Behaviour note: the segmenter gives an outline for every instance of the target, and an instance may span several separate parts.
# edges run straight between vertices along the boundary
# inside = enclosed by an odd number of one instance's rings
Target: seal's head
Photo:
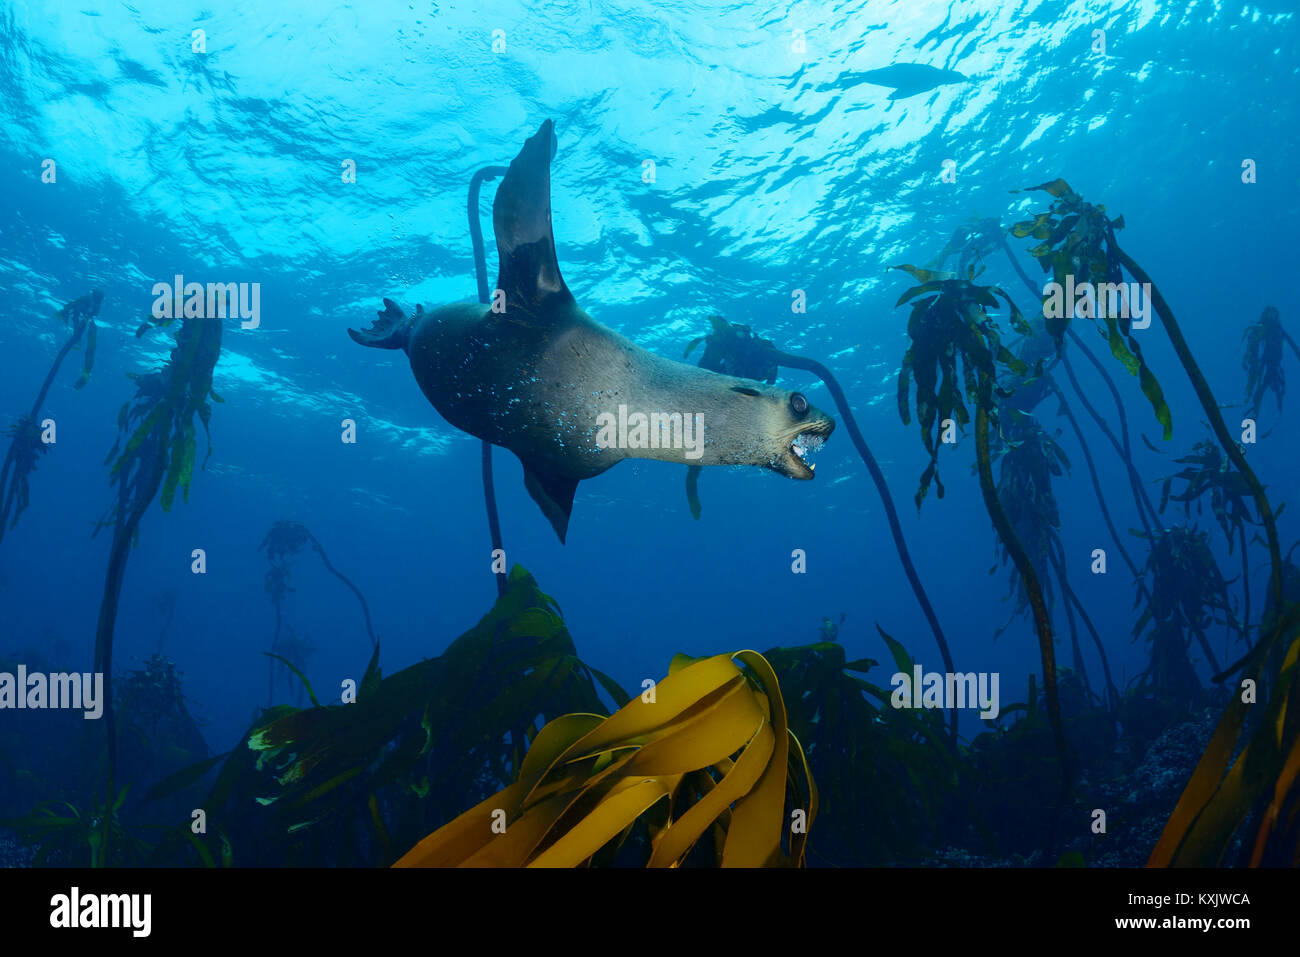
[[[815,468],[810,458],[825,442],[834,430],[834,421],[814,406],[802,393],[783,390],[759,383],[746,383],[732,387],[732,391],[756,404],[751,410],[762,434],[754,439],[760,447],[759,461],[755,463],[791,478],[805,480],[814,478]]]

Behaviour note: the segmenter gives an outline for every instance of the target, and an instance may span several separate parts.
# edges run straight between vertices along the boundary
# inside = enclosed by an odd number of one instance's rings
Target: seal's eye
[[[806,398],[801,394],[796,392],[791,394],[790,403],[791,409],[796,415],[801,416],[805,415],[809,409],[809,404]]]

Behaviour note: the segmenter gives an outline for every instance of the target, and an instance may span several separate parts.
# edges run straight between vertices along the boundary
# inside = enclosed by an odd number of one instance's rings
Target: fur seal
[[[576,302],[559,272],[551,223],[549,169],[555,143],[552,121],[547,120],[511,163],[493,201],[493,222],[501,265],[492,306],[465,302],[407,314],[388,298],[378,320],[366,331],[347,330],[354,341],[369,347],[405,350],[420,390],[443,417],[456,428],[513,452],[522,462],[527,489],[564,542],[577,484],[601,473],[626,458],[646,458],[688,465],[754,465],[797,479],[813,479],[814,467],[806,459],[832,433],[835,423],[800,394],[751,380],[722,375],[654,354],[592,319]]]
[[[943,85],[968,82],[969,78],[956,71],[936,68],[925,64],[901,63],[855,75],[857,79],[875,85],[894,88],[888,97],[889,101],[903,99],[929,91]]]

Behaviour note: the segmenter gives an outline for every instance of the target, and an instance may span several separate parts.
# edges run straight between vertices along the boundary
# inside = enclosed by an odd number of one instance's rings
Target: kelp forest
[[[895,427],[920,439],[921,473],[885,470],[854,415],[851,358],[808,356],[763,337],[746,316],[704,316],[682,356],[709,370],[760,382],[823,387],[888,524],[890,540],[872,544],[907,577],[916,620],[869,626],[880,658],[849,658],[830,617],[809,644],[697,634],[689,646],[708,655],[669,657],[653,681],[625,690],[567,626],[561,606],[584,596],[550,589],[517,562],[498,574],[499,598],[459,637],[429,621],[428,647],[446,649],[399,670],[384,667],[384,610],[361,591],[378,557],[333,549],[290,514],[244,546],[264,577],[264,655],[255,662],[262,703],[237,741],[206,742],[173,659],[175,590],[151,597],[159,618],[155,652],[134,671],[113,658],[123,589],[159,590],[129,574],[131,559],[179,504],[203,508],[205,466],[220,455],[223,415],[212,381],[223,354],[221,320],[145,321],[135,334],[169,341],[167,361],[124,385],[92,376],[103,295],[94,290],[49,317],[62,342],[29,407],[10,410],[0,492],[0,535],[41,518],[40,465],[60,453],[42,409],[66,359],[81,351],[80,394],[120,405],[117,436],[104,436],[101,521],[86,533],[110,539],[94,642],[94,671],[104,674],[102,721],[51,711],[28,716],[64,754],[0,724],[0,846],[7,863],[40,866],[568,866],[1295,866],[1300,863],[1300,572],[1282,528],[1284,476],[1255,474],[1252,443],[1285,426],[1285,370],[1300,368],[1300,351],[1272,304],[1243,304],[1232,333],[1242,361],[1239,381],[1207,382],[1194,352],[1216,347],[1184,332],[1171,302],[1122,235],[1126,222],[1057,179],[1024,192],[1037,206],[1025,219],[965,222],[935,257],[894,263],[896,407]],[[946,491],[962,482],[978,492],[979,514],[1004,626],[1032,632],[1037,666],[993,718],[959,717],[955,707],[900,707],[891,678],[937,658],[949,674],[973,670],[948,641],[964,624],[942,614],[914,559],[929,544],[905,540],[900,510],[943,511]],[[307,561],[328,573],[345,605],[335,624],[360,677],[350,685],[312,674],[318,643],[294,620],[288,596]],[[1130,633],[1099,629],[1081,583],[1100,560],[1131,589]],[[1059,482],[1075,472],[1086,477],[1094,498],[1069,506],[1091,510],[1105,547],[1085,559],[1062,536]],[[1135,283],[1149,293],[1154,322],[1139,330],[1114,293]],[[691,467],[680,507],[707,524],[710,483]],[[1130,644],[1143,650],[1145,668],[1126,678],[1111,664]],[[1164,389],[1178,379],[1190,386],[1196,406],[1171,409]],[[486,446],[484,489],[495,547],[501,540]],[[1162,475],[1137,469],[1139,442],[1168,463]],[[1178,361],[1156,367],[1147,354],[1159,335]],[[1096,289],[1062,310],[1051,289]],[[71,668],[51,649],[28,670]],[[1105,382],[1101,394],[1080,387],[1082,369]],[[982,284],[992,265],[1016,284]],[[1107,812],[1104,832],[1087,826],[1096,808]]]

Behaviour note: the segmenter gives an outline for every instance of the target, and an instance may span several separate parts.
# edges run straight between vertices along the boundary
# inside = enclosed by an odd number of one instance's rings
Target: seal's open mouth
[[[815,464],[812,460],[813,455],[822,448],[834,428],[834,422],[828,419],[823,422],[816,422],[797,434],[792,441],[789,451],[792,477],[807,479],[813,478],[815,471]]]
[[[815,462],[811,462],[811,457],[825,444],[825,437],[813,433],[803,432],[796,436],[791,448],[792,453],[805,465],[811,470],[815,471]]]

